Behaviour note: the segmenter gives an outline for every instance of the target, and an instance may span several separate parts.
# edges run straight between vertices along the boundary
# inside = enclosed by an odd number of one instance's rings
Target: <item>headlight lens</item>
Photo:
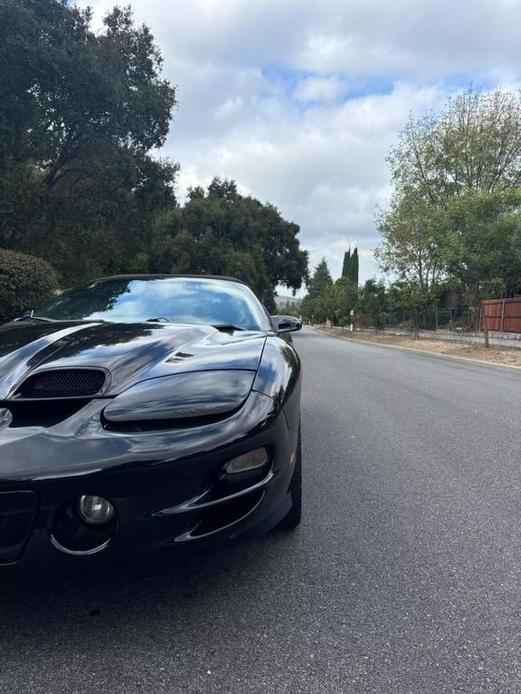
[[[232,475],[240,473],[249,472],[263,467],[268,461],[268,454],[266,448],[259,448],[236,457],[231,460],[225,465],[224,469],[227,474]]]
[[[84,495],[80,497],[78,504],[78,513],[83,520],[90,525],[104,525],[109,523],[115,516],[115,510],[111,502],[101,496],[91,495]]]
[[[232,370],[221,370],[184,373],[147,380],[133,386],[113,400],[104,411],[104,417],[110,422],[149,421],[171,420],[220,415],[234,410],[241,406],[249,395],[255,375],[254,371]]]

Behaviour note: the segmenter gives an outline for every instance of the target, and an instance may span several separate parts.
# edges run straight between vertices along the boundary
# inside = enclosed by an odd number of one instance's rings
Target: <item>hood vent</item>
[[[97,369],[58,369],[36,373],[27,378],[18,389],[15,394],[15,399],[77,398],[93,397],[102,391],[107,377],[104,371]]]

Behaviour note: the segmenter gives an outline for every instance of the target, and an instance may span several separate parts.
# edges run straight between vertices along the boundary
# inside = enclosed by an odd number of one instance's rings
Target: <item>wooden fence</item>
[[[513,298],[486,300],[482,302],[481,320],[480,329],[501,332],[506,332],[521,333],[521,297],[519,298]]]

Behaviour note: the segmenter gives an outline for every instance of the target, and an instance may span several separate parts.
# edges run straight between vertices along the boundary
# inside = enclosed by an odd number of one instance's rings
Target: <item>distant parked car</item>
[[[297,318],[270,316],[245,283],[230,278],[183,276],[118,276],[97,280],[85,287],[63,293],[38,310],[0,328],[0,565],[23,565],[58,558],[74,563],[93,561],[93,555],[117,556],[157,548],[179,551],[217,546],[265,532],[276,525],[294,528],[301,518],[300,363],[297,352],[282,336],[301,327]]]

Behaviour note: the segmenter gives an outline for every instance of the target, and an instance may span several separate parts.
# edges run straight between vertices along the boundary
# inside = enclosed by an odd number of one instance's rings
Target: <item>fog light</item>
[[[103,525],[108,523],[115,517],[115,510],[112,504],[107,500],[100,496],[90,495],[84,495],[79,498],[78,509],[80,517],[87,523],[91,525]]]
[[[268,460],[268,454],[265,448],[259,448],[239,456],[231,460],[225,465],[224,469],[226,473],[231,475],[255,470],[264,466]]]

